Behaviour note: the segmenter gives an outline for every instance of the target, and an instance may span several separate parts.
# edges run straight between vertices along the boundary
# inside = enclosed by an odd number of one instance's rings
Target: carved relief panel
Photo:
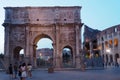
[[[10,40],[15,43],[18,42],[18,43],[21,42],[23,42],[21,43],[25,42],[25,32],[24,27],[22,28],[16,26],[16,27],[11,28]]]
[[[25,39],[25,34],[21,32],[13,32],[13,40],[17,42],[23,42]]]
[[[68,42],[66,43],[70,43],[75,42],[75,32],[73,28],[69,28],[72,26],[64,26],[66,27],[61,27],[60,38],[61,36],[60,40],[61,38],[60,42],[64,43]]]

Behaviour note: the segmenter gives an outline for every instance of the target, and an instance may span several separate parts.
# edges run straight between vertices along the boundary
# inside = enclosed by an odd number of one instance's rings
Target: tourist
[[[22,80],[21,74],[22,72],[21,67],[21,63],[18,68],[18,75],[20,80]]]
[[[14,65],[14,77],[16,80],[18,71],[18,66],[16,62]]]
[[[32,77],[32,65],[29,63],[27,67],[28,75],[31,79]]]
[[[27,76],[27,72],[25,71],[27,71],[26,64],[24,62],[21,67],[21,73],[22,71],[21,76],[22,80],[25,80]]]
[[[14,79],[13,78],[13,68],[11,63],[9,66],[9,68],[10,80]]]

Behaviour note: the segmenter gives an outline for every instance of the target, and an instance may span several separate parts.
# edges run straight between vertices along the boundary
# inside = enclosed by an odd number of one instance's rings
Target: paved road
[[[48,73],[47,71],[43,70],[35,70],[31,73],[33,73],[33,77],[31,79],[29,78],[25,79],[28,80],[120,80],[120,68],[113,68],[111,69],[97,70],[87,70],[83,72],[78,70],[64,71],[56,71],[53,73]],[[9,75],[4,72],[0,72],[0,80],[10,80],[10,79]],[[15,80],[19,80],[17,79],[12,79]]]

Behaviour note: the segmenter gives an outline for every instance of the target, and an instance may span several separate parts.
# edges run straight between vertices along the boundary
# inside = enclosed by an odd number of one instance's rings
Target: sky
[[[4,51],[4,27],[2,25],[4,21],[5,15],[3,6],[4,7],[16,7],[33,6],[82,6],[81,13],[81,17],[82,23],[83,23],[94,29],[103,30],[109,27],[120,24],[120,8],[119,3],[120,5],[120,0],[0,0],[0,53],[3,53]],[[44,39],[40,44],[46,43]],[[47,40],[47,42],[51,44],[51,41]],[[48,45],[49,44],[45,45],[48,46]]]

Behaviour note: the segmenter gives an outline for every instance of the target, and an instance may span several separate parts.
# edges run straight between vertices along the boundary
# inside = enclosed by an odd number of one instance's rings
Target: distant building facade
[[[42,58],[46,60],[48,60],[53,57],[53,49],[45,48],[41,48],[43,49],[38,49],[36,52],[36,58]]]
[[[50,66],[52,63],[51,61],[53,61],[53,49],[47,48],[43,48],[41,49],[37,49],[36,52],[37,66],[37,67],[41,68],[45,67],[43,68],[47,67],[46,68]]]
[[[100,53],[104,58],[104,63],[107,67],[107,65],[111,65],[118,66],[120,63],[120,25],[117,25],[113,26],[104,30],[97,35],[98,49],[99,47]]]
[[[84,39],[83,48],[84,52],[83,50],[84,54],[83,52],[84,58],[84,62],[87,68],[88,67],[103,67],[103,60],[101,54],[100,55],[99,50],[97,44],[97,34],[101,32],[102,31],[96,30],[98,29],[93,29],[89,27],[86,25],[84,27]]]

